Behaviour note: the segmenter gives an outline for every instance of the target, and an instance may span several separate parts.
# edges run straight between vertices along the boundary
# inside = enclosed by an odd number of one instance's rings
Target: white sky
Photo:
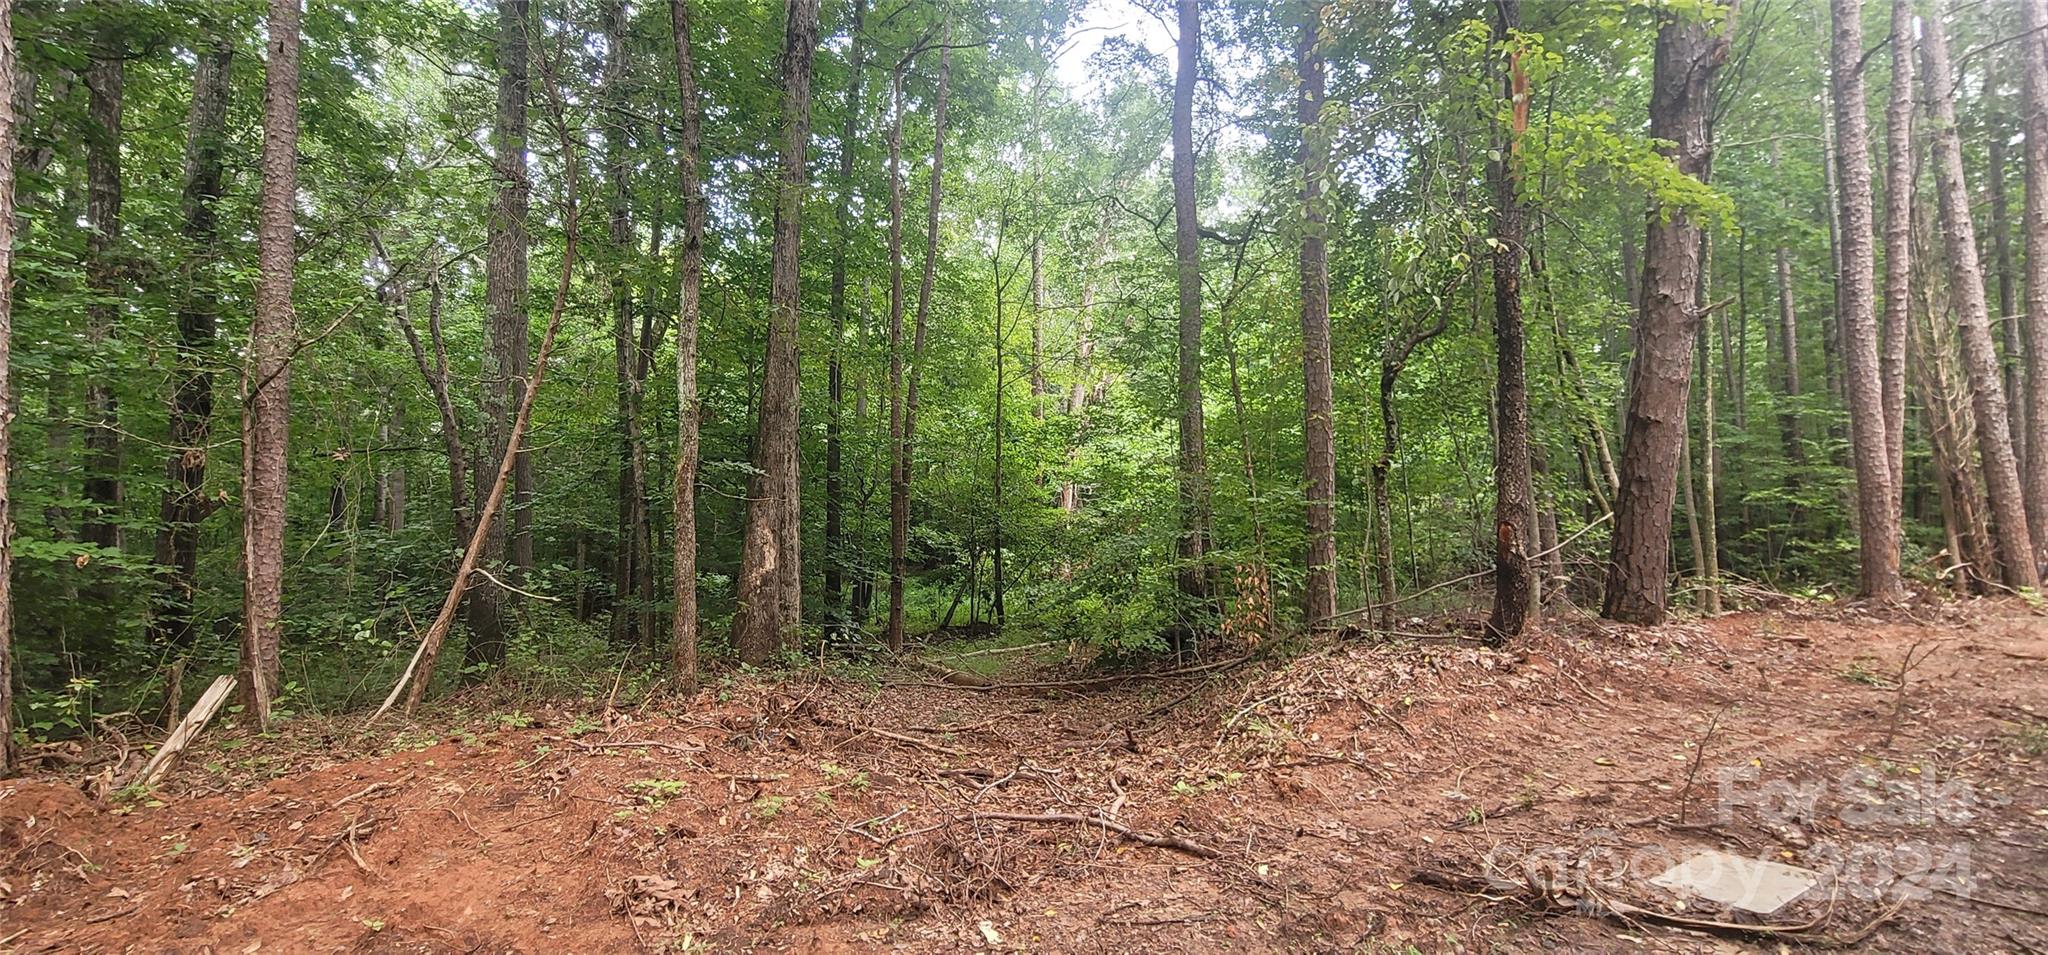
[[[1056,61],[1056,73],[1061,83],[1079,100],[1094,100],[1100,85],[1090,75],[1089,60],[1109,37],[1120,36],[1170,60],[1174,53],[1175,37],[1161,21],[1130,0],[1093,0],[1077,15],[1068,33],[1068,42]]]

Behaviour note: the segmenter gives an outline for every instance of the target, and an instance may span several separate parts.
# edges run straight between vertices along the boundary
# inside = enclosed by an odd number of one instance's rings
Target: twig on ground
[[[1115,834],[1125,839],[1153,847],[1174,850],[1206,859],[1218,858],[1221,854],[1218,850],[1169,834],[1144,833],[1099,815],[1084,815],[1064,813],[1034,814],[995,812],[973,813],[966,818],[973,821],[1004,821],[1049,824],[1065,824],[1093,826]]]

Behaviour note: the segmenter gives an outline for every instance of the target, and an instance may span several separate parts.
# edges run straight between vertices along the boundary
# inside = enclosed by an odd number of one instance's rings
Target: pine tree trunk
[[[493,176],[497,184],[488,219],[486,277],[486,339],[482,373],[483,447],[492,460],[502,457],[509,445],[510,419],[525,385],[521,379],[527,362],[528,235],[526,222],[529,200],[526,105],[528,97],[527,51],[528,7],[526,0],[499,0],[497,7],[497,95],[493,134]],[[470,640],[465,648],[463,674],[467,680],[504,661],[507,602],[513,597],[486,579],[469,591],[465,611]],[[504,520],[489,527],[481,560],[489,571],[505,578],[509,539]],[[514,460],[513,519],[524,513],[520,461]],[[488,493],[489,469],[480,467],[473,472],[472,500],[482,500]]]
[[[1178,280],[1178,446],[1176,470],[1179,500],[1178,587],[1185,604],[1173,633],[1177,654],[1185,648],[1178,642],[1186,633],[1199,628],[1212,596],[1205,556],[1211,547],[1201,379],[1202,299],[1201,258],[1193,133],[1193,104],[1201,46],[1200,0],[1176,0],[1178,29],[1176,74],[1172,105],[1172,179],[1175,214],[1176,269]]]
[[[863,28],[867,0],[855,0],[850,31],[852,36],[844,116],[838,144],[834,246],[831,265],[830,311],[832,330],[827,372],[829,411],[826,429],[824,559],[823,578],[827,634],[837,638],[847,626],[844,573],[848,561],[844,537],[843,422],[845,386],[841,352],[847,323],[846,291],[848,275],[847,255],[852,241],[851,207],[854,190],[855,153],[858,134],[865,47]]]
[[[1936,190],[1966,371],[1972,391],[1978,438],[2003,581],[2013,588],[2035,588],[2040,580],[2017,465],[2010,438],[2009,412],[1991,330],[1957,128],[1952,88],[1954,83],[1943,19],[1943,4],[1936,0],[1923,22],[1922,79],[1933,149]]]
[[[2025,304],[2021,319],[2026,354],[2025,421],[2027,426],[2025,483],[2031,534],[2039,558],[2048,546],[2048,47],[2037,41],[2041,31],[2048,30],[2048,0],[2021,0],[2023,33],[2037,40],[2023,45],[2021,60],[2023,131],[2022,171],[2025,190],[2022,223],[2025,258]]]
[[[1793,298],[1789,249],[1781,244],[1775,251],[1775,275],[1778,305],[1778,333],[1781,368],[1781,385],[1784,409],[1778,414],[1783,450],[1787,460],[1793,467],[1791,481],[1797,481],[1799,470],[1807,464],[1799,412],[1797,406],[1801,393],[1799,347],[1796,304]]]
[[[1495,193],[1495,222],[1492,263],[1497,374],[1495,398],[1497,429],[1493,463],[1495,499],[1495,565],[1493,605],[1486,632],[1487,643],[1497,646],[1524,635],[1531,626],[1533,577],[1528,546],[1535,529],[1529,454],[1529,421],[1521,276],[1524,247],[1519,169],[1521,137],[1526,128],[1529,106],[1529,81],[1521,66],[1515,33],[1520,27],[1520,0],[1496,0],[1497,37],[1511,46],[1502,90],[1513,118],[1495,145],[1490,171]]]
[[[635,242],[630,210],[631,166],[627,154],[631,134],[627,128],[625,83],[628,70],[628,15],[623,0],[615,0],[606,7],[606,54],[601,95],[612,109],[604,125],[606,178],[609,182],[608,226],[614,366],[616,461],[616,548],[613,555],[614,604],[609,635],[614,647],[637,646],[648,638],[639,625],[643,605],[652,596],[640,589],[642,563],[646,557],[640,546],[645,504],[644,460],[639,425],[638,342],[632,287],[628,279]]]
[[[11,581],[13,524],[8,480],[12,462],[10,437],[16,410],[11,372],[12,292],[12,252],[17,237],[15,149],[18,137],[15,109],[17,58],[12,26],[13,0],[0,0],[0,776],[11,775],[13,767],[13,626],[15,611]]]
[[[1886,507],[1893,521],[1901,520],[1904,482],[1905,369],[1911,286],[1911,236],[1914,174],[1912,137],[1915,0],[1892,0],[1891,52],[1893,71],[1886,112],[1885,222],[1883,235],[1885,267],[1882,338],[1879,363],[1890,498]]]
[[[268,7],[261,182],[258,216],[258,279],[244,390],[242,502],[243,506],[244,618],[238,679],[246,716],[266,729],[279,672],[286,510],[290,356],[297,340],[293,302],[300,37],[299,0],[271,0]]]
[[[1702,593],[1701,610],[1710,615],[1721,613],[1718,546],[1719,542],[1717,482],[1718,450],[1716,435],[1716,379],[1706,335],[1698,337],[1699,378],[1701,383],[1699,533],[1697,561]],[[1703,316],[1709,307],[1712,269],[1712,235],[1702,232],[1699,248],[1700,266],[1695,302]]]
[[[1325,67],[1319,41],[1325,4],[1322,0],[1307,0],[1297,42],[1300,86],[1296,119],[1301,129],[1300,157],[1303,225],[1299,257],[1304,376],[1304,464],[1307,545],[1304,620],[1311,628],[1328,626],[1337,613],[1335,514],[1336,477],[1328,258],[1326,246],[1327,214],[1323,197],[1330,144],[1320,116],[1325,97]]]
[[[898,63],[891,75],[891,115],[888,142],[889,155],[888,244],[890,279],[888,298],[889,324],[889,365],[888,372],[890,427],[889,461],[890,519],[889,605],[886,627],[886,642],[892,653],[901,651],[904,641],[909,501],[908,475],[904,459],[904,297],[903,226],[904,183],[901,168],[903,112],[903,73],[908,64],[908,57]]]
[[[750,481],[733,631],[734,646],[743,663],[761,664],[777,651],[794,645],[800,614],[798,417],[800,412],[798,353],[801,215],[806,186],[805,154],[809,135],[812,68],[819,37],[819,0],[785,0],[785,39],[780,62],[782,93],[782,145],[771,256],[771,289],[761,408],[757,425],[756,472]]]
[[[2024,322],[2018,310],[2010,238],[2012,227],[2007,189],[2007,132],[1996,109],[1994,80],[2002,74],[1995,66],[1986,71],[1983,94],[1985,135],[1986,167],[1992,271],[1997,281],[1997,308],[1991,317],[2002,346],[2001,365],[2009,406],[2009,421],[2014,451],[2021,468],[2023,488],[2028,483]],[[2034,498],[2027,497],[2030,520],[2034,518]],[[2030,523],[2030,535],[2038,541],[2041,535]]]
[[[1884,374],[1875,309],[1876,292],[1873,202],[1864,85],[1859,66],[1863,54],[1861,0],[1833,0],[1833,36],[1830,71],[1840,227],[1837,334],[1842,354],[1843,383],[1850,411],[1851,451],[1856,479],[1856,526],[1859,539],[1861,594],[1879,600],[1894,600],[1902,595],[1899,573],[1899,515],[1892,486]]]
[[[170,409],[170,452],[165,469],[169,481],[162,498],[155,556],[164,583],[150,618],[151,643],[181,657],[196,641],[193,616],[199,553],[199,524],[218,507],[203,494],[213,409],[219,300],[217,266],[220,227],[216,206],[222,195],[229,80],[234,44],[219,37],[211,39],[196,60],[191,108],[188,114],[180,232],[189,252],[180,274],[184,287],[178,310],[174,370],[175,388]]]
[[[1701,229],[1683,209],[1657,210],[1648,219],[1635,359],[1633,363],[1610,564],[1602,614],[1607,618],[1645,625],[1661,624],[1667,611],[1671,513],[1678,488],[1677,473],[1686,453],[1687,399],[1700,316],[1696,304]],[[1666,16],[1656,42],[1651,108],[1651,136],[1671,143],[1668,152],[1682,173],[1702,178],[1712,157],[1708,121],[1712,105],[1711,78],[1728,53],[1727,29],[1711,37],[1705,24],[1689,18]]]
[[[697,375],[698,330],[703,266],[702,243],[706,217],[699,162],[701,115],[693,60],[689,0],[669,0],[674,44],[681,132],[678,171],[684,211],[676,340],[677,354],[678,447],[674,481],[673,610],[671,625],[672,663],[680,689],[687,696],[695,691],[698,678],[697,647],[699,632],[695,498],[701,419]]]

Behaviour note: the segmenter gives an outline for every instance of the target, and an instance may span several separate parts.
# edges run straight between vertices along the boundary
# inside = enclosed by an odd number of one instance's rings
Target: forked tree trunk
[[[703,266],[702,243],[705,224],[705,206],[699,164],[701,115],[693,61],[689,0],[669,0],[674,44],[681,132],[678,172],[684,211],[680,261],[680,290],[678,302],[677,360],[678,446],[674,483],[673,612],[671,624],[672,662],[680,690],[687,696],[695,692],[697,681],[698,605],[696,587],[697,552],[695,502],[701,416],[697,378],[698,329]]]
[[[1211,545],[1201,380],[1202,285],[1193,134],[1193,104],[1200,53],[1200,0],[1176,0],[1178,33],[1176,74],[1172,105],[1172,173],[1175,215],[1176,270],[1178,281],[1178,426],[1177,481],[1179,499],[1178,588],[1185,604],[1173,639],[1198,626],[1212,595],[1206,558]]]
[[[286,466],[289,414],[289,364],[296,336],[293,302],[300,33],[300,0],[270,0],[268,7],[261,182],[258,216],[258,279],[244,388],[242,501],[243,509],[244,616],[238,680],[246,714],[260,728],[267,728],[279,670],[287,479]]]
[[[1485,636],[1488,643],[1497,646],[1524,635],[1532,624],[1534,578],[1528,549],[1535,531],[1529,452],[1529,419],[1521,275],[1524,250],[1519,169],[1521,137],[1526,128],[1530,101],[1529,80],[1521,65],[1516,32],[1520,27],[1520,0],[1496,0],[1498,39],[1510,47],[1503,89],[1512,119],[1495,146],[1490,172],[1495,193],[1495,223],[1492,262],[1497,373],[1495,403],[1497,430],[1493,461],[1495,500],[1495,565],[1493,605]]]
[[[1843,382],[1850,414],[1851,450],[1856,481],[1856,526],[1859,539],[1861,594],[1876,600],[1894,600],[1902,595],[1899,573],[1899,515],[1895,508],[1882,366],[1875,309],[1876,291],[1872,177],[1869,162],[1865,88],[1860,70],[1863,51],[1862,0],[1833,0],[1833,33],[1830,74],[1840,228],[1837,333],[1843,359]]]
[[[1301,129],[1300,158],[1303,225],[1299,257],[1304,376],[1304,463],[1307,547],[1304,622],[1311,628],[1327,626],[1337,614],[1335,516],[1336,480],[1332,355],[1326,234],[1328,217],[1323,196],[1329,153],[1328,135],[1320,119],[1325,95],[1325,66],[1319,38],[1325,6],[1323,0],[1308,0],[1298,30],[1297,53],[1300,83],[1296,118]]]
[[[2021,323],[2026,346],[2025,422],[2027,426],[2025,483],[2031,534],[2038,560],[2048,548],[2048,46],[2038,40],[2042,30],[2048,30],[2048,0],[2021,0],[2023,34],[2036,39],[2023,45],[2021,55],[2023,141],[2022,168],[2025,191],[2022,222],[2025,254],[2025,303]]]
[[[1890,498],[1887,507],[1894,520],[1902,519],[1904,468],[1905,369],[1911,288],[1911,237],[1914,175],[1912,138],[1915,32],[1914,0],[1893,0],[1890,37],[1893,72],[1886,111],[1886,137],[1883,323],[1879,363]]]
[[[1677,471],[1686,452],[1687,395],[1693,363],[1693,341],[1700,325],[1696,299],[1700,228],[1683,208],[1656,211],[1650,216],[1644,252],[1643,298],[1639,315],[1609,572],[1602,614],[1611,619],[1647,625],[1661,623],[1667,611],[1671,512],[1677,492]],[[1710,35],[1707,23],[1667,14],[1656,41],[1650,135],[1673,144],[1666,150],[1682,173],[1700,178],[1709,164],[1712,146],[1707,126],[1712,104],[1711,78],[1728,53],[1726,26]]]
[[[218,506],[203,493],[213,408],[219,298],[216,260],[220,232],[216,206],[223,193],[225,130],[233,42],[214,37],[197,57],[187,130],[180,231],[188,255],[181,272],[183,287],[178,312],[178,337],[174,360],[175,389],[170,408],[170,442],[156,551],[163,584],[150,619],[152,644],[182,657],[195,643],[193,613],[199,552],[199,526]]]
[[[1991,510],[2002,578],[2009,587],[2036,588],[2040,579],[2010,433],[2009,412],[1989,320],[1954,107],[1953,78],[1944,23],[1944,4],[1935,0],[1924,21],[1922,82],[1932,141],[1936,188],[1965,367],[1973,394],[1978,443]]]
[[[800,299],[801,214],[806,187],[805,154],[809,136],[812,69],[819,35],[819,0],[785,0],[785,38],[780,63],[782,94],[781,158],[771,256],[771,289],[761,408],[758,421],[754,476],[750,479],[733,629],[734,646],[742,662],[760,664],[775,652],[793,644],[800,618],[798,422],[799,415],[798,322]]]

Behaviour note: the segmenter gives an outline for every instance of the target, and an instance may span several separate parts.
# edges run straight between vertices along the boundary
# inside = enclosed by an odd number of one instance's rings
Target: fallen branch
[[[1488,568],[1473,573],[1441,582],[1411,593],[1397,596],[1389,600],[1360,607],[1319,618],[1312,623],[1317,625],[1390,607],[1415,599],[1432,592],[1460,583],[1489,575],[1494,572],[1494,568]],[[1530,564],[1559,551],[1599,525],[1611,519],[1614,515],[1610,512],[1594,520],[1559,543],[1528,558]]]
[[[222,675],[215,680],[180,722],[153,756],[142,768],[131,785],[146,787],[155,785],[174,765],[184,750],[205,727],[233,691],[237,682],[234,676]]]
[[[1172,835],[1144,833],[1102,816],[1059,813],[1035,814],[988,812],[973,814],[967,818],[973,821],[1004,821],[1049,824],[1065,824],[1093,826],[1115,834],[1127,840],[1153,847],[1174,850],[1206,859],[1218,858],[1221,854],[1218,850]]]

